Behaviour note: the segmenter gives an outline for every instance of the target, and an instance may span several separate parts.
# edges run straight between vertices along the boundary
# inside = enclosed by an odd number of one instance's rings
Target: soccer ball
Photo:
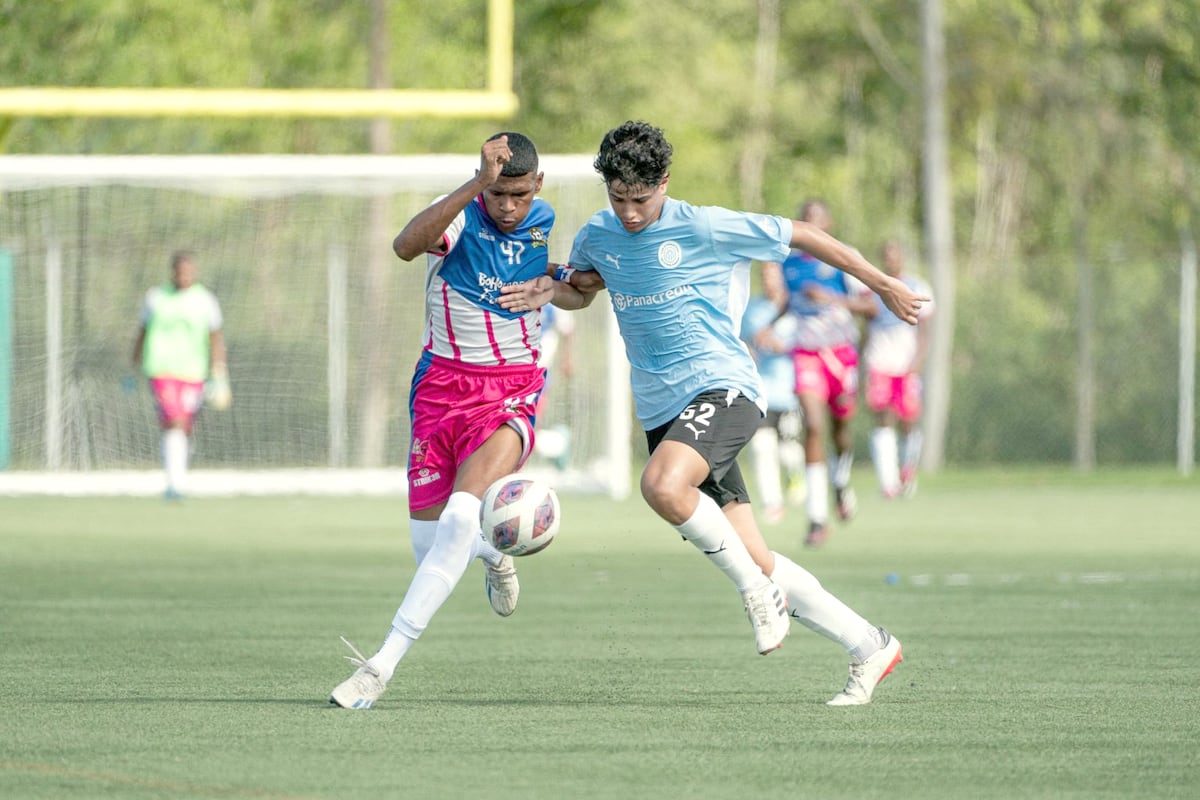
[[[539,552],[550,544],[558,532],[560,521],[560,508],[557,496],[553,488],[543,482],[518,473],[505,476],[493,483],[484,494],[481,509],[481,525],[484,538],[503,553],[513,556],[524,556]]]

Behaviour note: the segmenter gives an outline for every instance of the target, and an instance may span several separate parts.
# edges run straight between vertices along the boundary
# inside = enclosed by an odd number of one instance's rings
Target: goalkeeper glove
[[[215,365],[205,388],[205,395],[206,403],[215,410],[219,411],[228,409],[232,400],[232,395],[226,365]]]

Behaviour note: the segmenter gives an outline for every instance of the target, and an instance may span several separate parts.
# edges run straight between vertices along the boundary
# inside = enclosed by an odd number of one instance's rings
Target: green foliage
[[[1200,219],[1200,120],[1195,111],[1200,88],[1200,5],[1162,0],[945,1],[950,81],[946,90],[958,259],[964,265],[956,312],[966,319],[956,351],[954,414],[981,413],[988,420],[952,419],[949,458],[1021,458],[1034,451],[1022,441],[1055,443],[1040,456],[1057,458],[1072,439],[1074,331],[1075,252],[1096,264],[1098,285],[1114,287],[1128,264],[1173,264],[1180,229]],[[671,192],[694,202],[739,206],[739,160],[748,130],[757,20],[754,5],[736,0],[666,0],[662,2],[523,0],[515,4],[515,89],[522,102],[515,120],[396,119],[390,128],[396,152],[475,152],[481,139],[502,126],[529,131],[545,152],[592,152],[604,131],[628,118],[645,118],[665,128],[676,147]],[[834,208],[838,235],[872,255],[887,237],[899,237],[919,253],[922,233],[920,0],[889,3],[780,2],[780,36],[765,147],[764,212],[790,214],[808,196],[823,196]],[[370,4],[321,1],[235,0],[180,5],[166,0],[94,0],[0,4],[0,85],[362,88],[368,84]],[[0,120],[0,150],[13,153],[284,152],[353,153],[367,150],[367,121],[311,119],[49,119]],[[1134,282],[1101,299],[1101,363],[1122,365],[1122,396],[1100,412],[1100,454],[1171,458],[1167,354],[1177,345],[1168,330],[1153,332],[1155,358],[1138,358],[1139,322],[1114,308],[1175,308],[1169,281]],[[387,2],[390,83],[397,88],[481,88],[486,78],[486,1],[459,0],[437,3]],[[1002,409],[1037,400],[1038,407],[1008,414],[1037,422],[1006,425]],[[1036,369],[1052,356],[1059,365],[1056,378],[1010,372]],[[1014,393],[994,400],[959,384],[965,382]],[[993,305],[995,281],[1011,281],[1000,309]],[[1151,409],[1151,423],[1138,422],[1138,409]]]

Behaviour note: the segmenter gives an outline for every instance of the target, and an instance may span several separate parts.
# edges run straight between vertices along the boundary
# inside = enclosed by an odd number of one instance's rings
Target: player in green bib
[[[171,283],[150,289],[146,294],[140,314],[140,323],[133,354],[133,364],[148,378],[156,403],[161,431],[161,450],[166,479],[166,497],[174,501],[182,497],[188,466],[190,443],[195,417],[205,398],[205,381],[211,378],[209,401],[216,408],[226,408],[230,401],[220,305],[212,292],[196,281],[197,270],[194,255],[178,251],[171,257]]]

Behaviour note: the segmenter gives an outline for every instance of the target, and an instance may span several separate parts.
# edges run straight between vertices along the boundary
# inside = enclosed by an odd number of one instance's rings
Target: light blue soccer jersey
[[[750,300],[742,320],[741,337],[747,344],[755,360],[759,374],[763,379],[767,410],[783,412],[799,409],[798,399],[795,391],[796,375],[792,355],[788,352],[778,352],[754,347],[754,338],[763,329],[772,328],[776,338],[785,345],[792,340],[796,321],[789,315],[779,317],[779,311],[773,302],[761,296]]]
[[[644,429],[651,430],[676,417],[696,395],[709,390],[736,390],[765,408],[763,385],[750,352],[739,337],[742,315],[749,299],[750,261],[782,261],[788,254],[792,228],[790,220],[775,216],[737,212],[717,207],[698,207],[667,197],[659,219],[638,233],[626,232],[610,208],[596,213],[575,237],[570,260],[572,268],[598,271],[606,283],[632,370],[631,381],[637,416]]]

